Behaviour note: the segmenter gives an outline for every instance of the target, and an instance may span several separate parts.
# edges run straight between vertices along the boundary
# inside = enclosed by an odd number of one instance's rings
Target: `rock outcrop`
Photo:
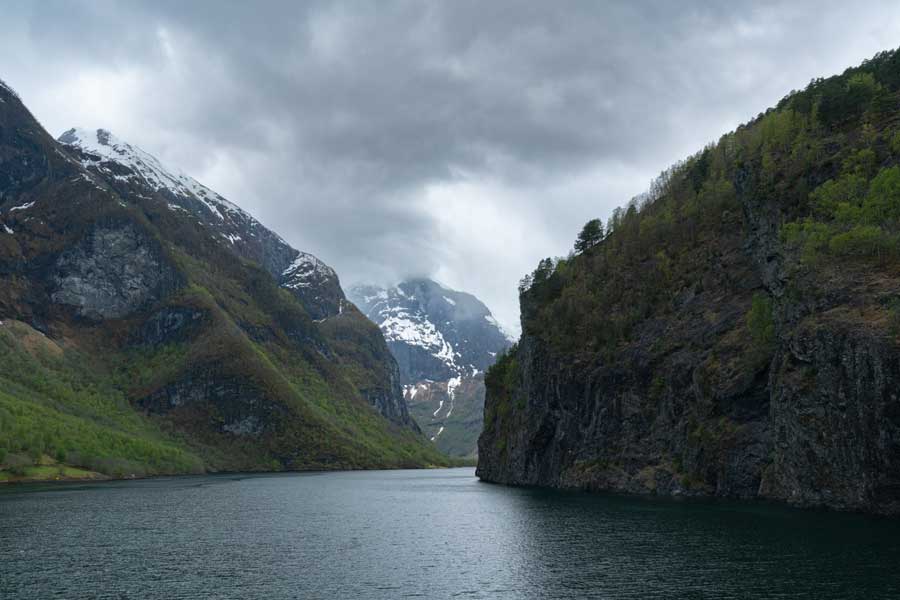
[[[175,269],[166,262],[156,242],[129,222],[116,225],[96,225],[79,244],[62,253],[56,262],[55,289],[50,298],[55,302],[76,307],[79,315],[99,320],[113,318],[120,318],[160,300],[178,287],[179,278]]]

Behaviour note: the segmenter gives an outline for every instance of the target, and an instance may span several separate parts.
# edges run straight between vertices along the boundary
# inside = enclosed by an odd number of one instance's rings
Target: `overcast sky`
[[[900,46],[900,2],[865,2],[731,2],[524,2],[447,0],[443,2],[137,2],[0,0],[0,77],[16,89],[44,126],[55,136],[72,126],[107,129],[178,167],[246,209],[296,247],[314,253],[336,268],[345,285],[360,281],[386,282],[422,274],[481,297],[508,328],[518,331],[517,281],[543,256],[565,255],[584,220],[603,217],[645,189],[655,174],[767,108],[814,77],[834,74],[884,49]]]

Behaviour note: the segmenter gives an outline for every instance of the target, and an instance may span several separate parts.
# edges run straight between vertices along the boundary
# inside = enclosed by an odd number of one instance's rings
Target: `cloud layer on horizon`
[[[71,126],[102,127],[177,166],[244,207],[298,248],[314,252],[336,268],[344,281],[390,282],[411,275],[429,275],[482,298],[510,329],[517,325],[516,281],[543,256],[565,254],[580,225],[590,217],[603,216],[646,188],[653,175],[753,116],[811,78],[833,74],[897,43],[900,35],[900,7],[896,3],[762,2],[742,7],[701,2],[574,3],[476,2],[270,2],[266,3],[65,1],[37,3],[6,1],[0,29],[0,76],[15,88],[54,136]]]

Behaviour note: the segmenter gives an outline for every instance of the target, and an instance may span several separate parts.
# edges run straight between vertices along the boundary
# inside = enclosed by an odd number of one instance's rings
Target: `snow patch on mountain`
[[[108,182],[139,185],[138,189],[147,188],[162,195],[169,210],[189,213],[196,217],[199,223],[208,227],[240,256],[260,262],[282,285],[303,296],[302,300],[316,304],[328,304],[331,308],[330,312],[321,307],[311,309],[320,317],[324,310],[328,316],[342,313],[343,295],[334,270],[313,255],[295,250],[276,233],[268,229],[242,209],[181,171],[163,165],[157,158],[138,147],[123,141],[104,129],[90,130],[74,128],[62,134],[58,140],[73,150],[72,155],[95,177],[97,173]],[[130,193],[145,200],[149,198],[131,188]],[[326,296],[338,297],[332,303],[322,300]],[[96,185],[85,173],[81,175]],[[324,296],[319,292],[328,289]]]
[[[288,288],[294,289],[304,287],[310,287],[323,279],[336,277],[335,271],[321,260],[311,254],[300,252],[293,261],[282,273],[282,286]]]
[[[157,158],[137,147],[122,141],[107,130],[99,129],[94,131],[78,128],[73,128],[60,135],[59,141],[65,145],[79,148],[85,155],[80,164],[87,168],[95,166],[102,170],[107,170],[113,178],[123,181],[138,177],[155,190],[167,190],[178,196],[188,196],[202,203],[212,215],[221,220],[229,213],[236,213],[246,217],[250,217],[243,210],[181,171],[164,167]],[[103,165],[109,161],[126,167],[131,171],[131,175],[119,175]]]
[[[398,341],[413,346],[418,346],[453,369],[457,369],[456,360],[456,353],[453,347],[444,337],[434,324],[426,319],[416,318],[401,308],[395,307],[389,309],[379,325],[387,341]]]
[[[17,206],[12,207],[7,211],[10,212],[24,210],[26,210],[34,206],[36,202],[30,202],[25,204]]]

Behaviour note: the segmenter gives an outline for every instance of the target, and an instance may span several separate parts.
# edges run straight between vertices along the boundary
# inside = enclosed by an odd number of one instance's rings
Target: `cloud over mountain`
[[[518,2],[271,2],[262,7],[248,3],[87,2],[6,2],[0,30],[0,75],[20,91],[45,126],[57,135],[72,125],[110,128],[238,202],[296,246],[310,250],[334,266],[345,282],[429,275],[478,294],[508,327],[517,325],[515,282],[544,255],[565,253],[578,226],[592,216],[602,216],[645,188],[654,174],[818,74],[830,73],[895,44],[900,32],[900,8],[895,3],[763,2],[743,7],[711,8],[704,2],[530,4]]]

